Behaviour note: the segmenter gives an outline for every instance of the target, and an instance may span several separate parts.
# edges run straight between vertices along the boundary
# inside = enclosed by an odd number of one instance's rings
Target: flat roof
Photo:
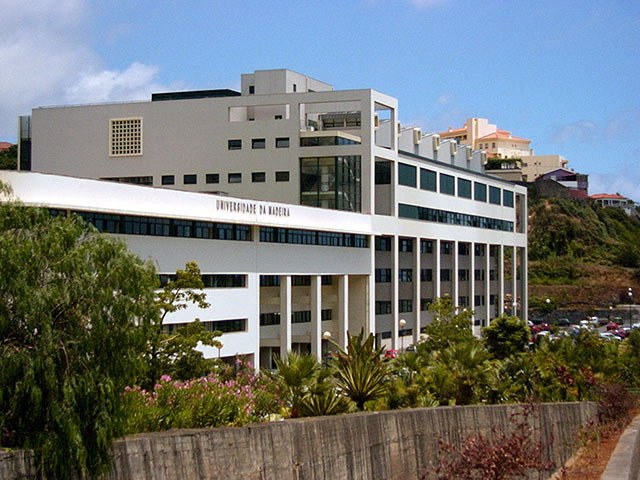
[[[212,98],[231,97],[240,96],[242,93],[229,89],[213,89],[209,90],[181,91],[159,93],[152,93],[151,101],[179,100],[190,99]]]

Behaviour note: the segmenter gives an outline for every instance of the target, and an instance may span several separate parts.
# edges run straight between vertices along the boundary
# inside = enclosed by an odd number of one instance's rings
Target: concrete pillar
[[[498,304],[498,314],[503,316],[504,312],[504,283],[505,279],[504,272],[504,245],[500,244],[498,248],[499,248],[498,265],[497,271],[499,272],[499,279]]]
[[[435,295],[434,299],[442,297],[441,290],[441,279],[440,275],[441,263],[441,250],[440,252],[441,244],[441,240],[436,238],[433,242],[434,254],[434,274],[433,276],[435,284]]]
[[[459,250],[459,244],[458,240],[454,240],[452,248],[453,248],[452,255],[452,270],[451,281],[453,282],[452,286],[453,306],[459,306]]]
[[[396,350],[399,346],[399,339],[398,335],[399,321],[399,237],[396,235],[393,236],[392,253],[391,277],[392,295],[391,293],[392,311],[392,337],[391,348]]]
[[[422,280],[421,275],[421,240],[419,236],[414,239],[415,244],[414,251],[414,275],[413,279],[414,293],[414,300],[413,304],[414,308],[413,344],[417,343],[419,338],[421,325],[420,321],[421,317],[421,284]]]
[[[349,311],[349,279],[348,275],[340,275],[338,278],[338,344],[344,351],[346,348],[348,339]]]
[[[521,254],[521,316],[520,318],[526,322],[528,319],[528,254],[527,247],[520,248]]]
[[[322,319],[321,313],[322,307],[322,298],[321,293],[322,283],[320,275],[311,276],[311,296],[311,330],[310,334],[311,350],[312,355],[314,355],[318,361],[321,361]]]
[[[280,278],[280,355],[283,360],[287,355],[291,349],[292,339],[292,328],[291,324],[292,312],[291,299],[292,295],[291,280],[291,275],[282,275]]]
[[[368,277],[366,292],[367,298],[367,304],[365,324],[366,335],[371,334],[376,334],[375,315],[375,276],[370,274]],[[370,264],[371,266],[370,271],[375,272],[375,236],[370,236]]]
[[[512,316],[517,316],[517,292],[518,294],[517,285],[517,247],[513,245],[512,250]]]
[[[472,312],[471,322],[472,320],[472,330],[474,334],[478,334],[477,330],[475,326],[475,285],[475,242],[471,242],[470,247],[470,259],[469,288],[469,307]]]
[[[491,246],[488,242],[485,246],[485,310],[486,326],[488,326],[491,319],[490,299],[491,289],[490,262],[491,256],[490,254]]]

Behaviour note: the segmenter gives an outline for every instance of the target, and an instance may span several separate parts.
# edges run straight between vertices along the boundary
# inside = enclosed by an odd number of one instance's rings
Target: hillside
[[[600,207],[591,202],[563,199],[537,199],[532,196],[529,200],[529,284],[530,306],[534,308],[547,298],[551,298],[557,308],[601,308],[627,300],[627,289],[632,286],[636,303],[640,294],[640,222],[637,216],[632,218],[619,209]]]

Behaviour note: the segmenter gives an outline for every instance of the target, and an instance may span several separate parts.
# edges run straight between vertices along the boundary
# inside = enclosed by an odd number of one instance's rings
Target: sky
[[[535,0],[486,1],[443,0],[241,1],[193,0],[189,2],[154,0],[2,0],[0,34],[0,141],[16,142],[17,117],[38,106],[146,100],[155,91],[240,87],[240,75],[260,69],[287,68],[327,82],[337,90],[371,88],[398,98],[400,123],[436,132],[463,125],[468,117],[482,117],[515,135],[529,139],[536,154],[559,154],[568,159],[570,168],[589,175],[591,193],[619,193],[640,202],[640,4],[637,0]]]

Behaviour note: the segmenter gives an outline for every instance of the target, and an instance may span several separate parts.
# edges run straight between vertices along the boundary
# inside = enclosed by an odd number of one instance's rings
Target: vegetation
[[[17,170],[17,145],[11,145],[8,150],[0,151],[0,170]]]

